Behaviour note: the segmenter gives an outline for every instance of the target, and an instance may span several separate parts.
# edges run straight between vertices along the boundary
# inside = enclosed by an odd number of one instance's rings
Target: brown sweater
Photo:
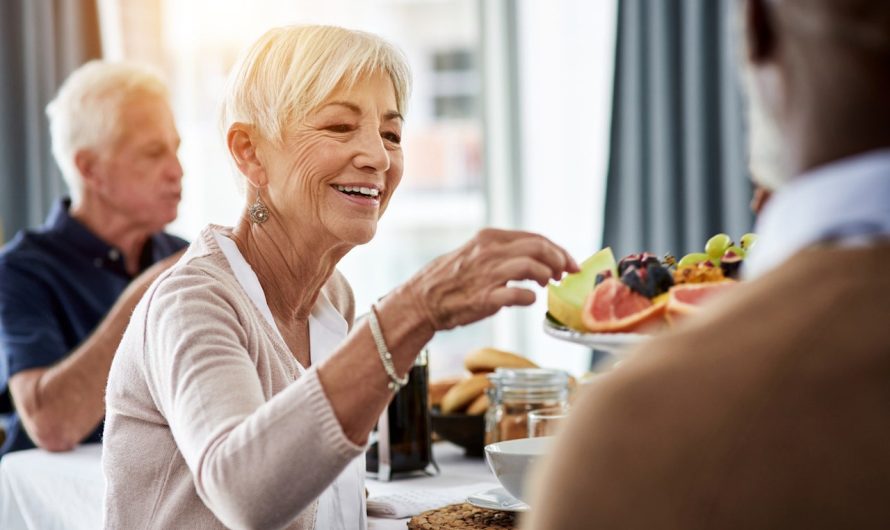
[[[744,285],[686,325],[639,348],[634,358],[584,393],[552,456],[540,468],[527,527],[534,530],[597,528],[733,529],[768,528],[888,528],[890,522],[890,244],[860,249],[814,249],[801,252],[776,271]]]
[[[206,228],[177,265],[156,280],[136,309],[112,365],[107,388],[103,464],[106,480],[105,527],[119,529],[152,528],[314,528],[316,498],[363,449],[346,438],[318,379],[315,366],[300,377],[295,358],[239,285],[211,230],[228,230],[220,227]],[[323,291],[351,326],[354,311],[351,292],[343,277],[336,272]]]

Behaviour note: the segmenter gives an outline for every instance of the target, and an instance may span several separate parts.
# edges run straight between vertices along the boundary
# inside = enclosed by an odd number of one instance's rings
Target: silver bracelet
[[[376,307],[372,304],[368,319],[371,332],[383,366],[390,380],[387,387],[394,393],[399,391],[399,389],[406,385],[409,379],[409,374],[406,374],[403,378],[399,378],[392,361],[392,356],[387,347],[378,321]]]

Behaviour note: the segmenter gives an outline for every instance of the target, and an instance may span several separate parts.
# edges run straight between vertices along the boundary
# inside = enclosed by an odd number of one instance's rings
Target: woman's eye
[[[339,124],[326,127],[326,130],[337,133],[346,133],[352,131],[352,126],[348,124]]]
[[[382,134],[383,138],[395,144],[400,144],[401,142],[401,138],[398,134],[390,132],[386,132]]]

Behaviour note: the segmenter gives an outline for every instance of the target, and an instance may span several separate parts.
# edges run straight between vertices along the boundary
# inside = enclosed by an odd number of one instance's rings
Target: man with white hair
[[[775,171],[755,171],[755,176],[777,190],[758,219],[759,240],[746,264],[748,281],[689,321],[641,346],[619,369],[601,379],[580,397],[537,483],[527,527],[535,530],[597,528],[890,528],[890,334],[890,8],[887,0],[739,0],[745,7],[746,52],[751,94],[761,101],[780,127],[771,144],[784,158]]]
[[[0,390],[6,408],[0,412],[6,436],[0,454],[37,446],[53,451],[69,450],[80,442],[100,442],[104,412],[104,391],[111,362],[133,309],[150,282],[177,258],[186,242],[161,230],[176,218],[183,172],[176,154],[180,142],[163,81],[149,69],[132,64],[91,61],[71,74],[48,106],[53,152],[72,195],[56,203],[42,228],[22,231],[0,251]]]

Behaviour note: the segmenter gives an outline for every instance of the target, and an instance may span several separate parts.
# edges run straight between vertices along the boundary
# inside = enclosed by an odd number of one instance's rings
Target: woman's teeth
[[[379,196],[379,190],[373,188],[361,187],[356,187],[336,185],[334,187],[339,191],[344,193],[355,194],[359,194],[365,196],[373,198]]]

